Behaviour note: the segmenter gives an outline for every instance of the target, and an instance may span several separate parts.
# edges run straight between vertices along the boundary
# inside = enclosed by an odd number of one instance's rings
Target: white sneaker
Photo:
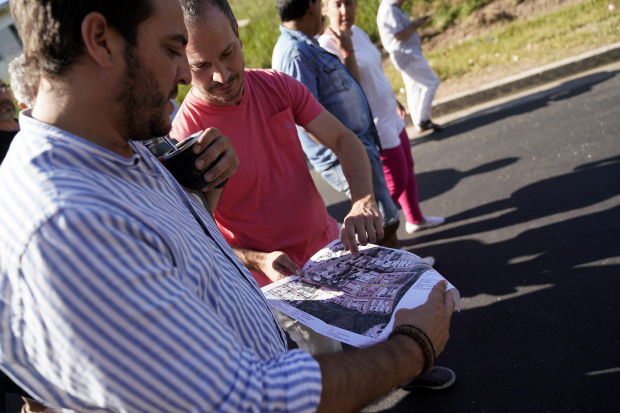
[[[428,256],[421,259],[426,262],[426,263],[432,267],[433,267],[436,261],[434,257],[432,256]]]
[[[441,217],[425,217],[425,221],[419,224],[413,224],[406,221],[406,231],[408,234],[412,234],[421,230],[441,225],[445,222],[445,219]]]

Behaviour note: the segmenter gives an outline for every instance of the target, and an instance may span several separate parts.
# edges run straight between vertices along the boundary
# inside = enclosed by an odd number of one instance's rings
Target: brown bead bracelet
[[[389,337],[390,338],[399,334],[404,334],[414,339],[420,346],[423,352],[425,359],[425,364],[423,369],[419,376],[423,376],[429,373],[433,367],[436,356],[432,342],[422,330],[412,325],[400,325],[395,327]]]

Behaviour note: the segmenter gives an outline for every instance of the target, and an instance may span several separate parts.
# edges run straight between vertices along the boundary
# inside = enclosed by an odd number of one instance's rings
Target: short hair
[[[227,0],[181,0],[181,4],[184,14],[185,21],[188,29],[192,29],[204,23],[204,19],[206,15],[208,8],[212,7],[218,9],[228,18],[234,33],[238,36],[239,34],[237,28],[237,21],[231,8]]]
[[[23,103],[26,107],[31,107],[38,92],[39,77],[38,72],[34,72],[28,73],[26,65],[26,60],[23,53],[8,64],[8,71],[10,79],[11,88],[13,91],[14,96],[18,102]]]
[[[52,77],[60,75],[85,52],[85,47],[82,37],[81,29],[82,23],[87,14],[94,12],[99,12],[104,16],[109,26],[117,30],[132,47],[137,45],[138,25],[154,14],[155,6],[152,0],[10,0],[10,8],[19,30],[22,40],[27,67],[33,64]]]
[[[285,22],[295,20],[304,16],[308,9],[308,1],[312,1],[314,3],[320,0],[276,0],[276,7],[280,18],[282,22]]]

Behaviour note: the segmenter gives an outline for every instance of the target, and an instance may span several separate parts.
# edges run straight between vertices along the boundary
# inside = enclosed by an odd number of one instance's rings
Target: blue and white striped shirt
[[[140,143],[132,143],[135,155],[129,160],[52,126],[36,121],[25,111],[20,114],[21,131],[15,139],[0,170],[0,367],[29,393],[53,407],[84,412],[314,412],[320,400],[321,378],[318,363],[303,351],[286,351],[285,337],[252,276],[229,248],[211,217]]]

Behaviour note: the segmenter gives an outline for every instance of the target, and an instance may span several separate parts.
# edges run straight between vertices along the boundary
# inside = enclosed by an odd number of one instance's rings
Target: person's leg
[[[274,311],[282,328],[288,333],[293,341],[295,341],[300,349],[314,356],[321,354],[327,354],[331,353],[342,352],[342,346],[340,342],[331,338],[325,336],[316,332],[309,327],[297,321],[278,310],[274,309]]]
[[[409,139],[404,127],[399,136],[401,143],[400,148],[404,161],[406,170],[402,173],[407,176],[406,186],[403,191],[398,200],[403,210],[407,222],[414,224],[419,224],[425,220],[420,209],[418,198],[417,183],[414,172],[414,161],[411,154],[411,149]]]
[[[383,154],[379,155],[383,165],[383,170],[387,187],[388,187],[392,199],[395,204],[397,203],[399,198],[405,189],[406,188],[408,176],[405,170],[406,164],[402,149],[399,145],[397,148],[384,149]]]
[[[324,171],[320,172],[320,174],[326,182],[336,190],[340,192],[344,192],[349,198],[351,198],[349,185],[343,173],[341,164],[339,163]]]
[[[395,224],[399,219],[398,210],[391,198],[389,188],[388,190],[383,172],[383,165],[379,156],[378,152],[374,153],[368,152],[371,168],[373,188],[375,199],[382,214],[384,219],[383,224],[384,227]],[[350,198],[351,198],[349,185],[342,171],[342,166],[338,164],[320,173],[328,184],[340,192],[344,192]]]
[[[429,120],[431,114],[432,102],[440,82],[438,78],[424,57],[413,59],[403,71],[403,77],[407,91],[407,98],[412,119],[416,125],[423,121]],[[406,87],[409,83],[409,88]],[[408,90],[411,89],[411,94]]]
[[[399,212],[391,197],[390,192],[386,184],[383,168],[383,164],[379,155],[378,151],[368,152],[371,168],[373,188],[375,199],[383,216],[383,224],[384,228],[394,225],[399,221]]]
[[[419,124],[420,120],[420,106],[421,86],[414,79],[409,71],[409,65],[406,69],[400,70],[405,86],[408,107],[413,124],[415,125]]]

